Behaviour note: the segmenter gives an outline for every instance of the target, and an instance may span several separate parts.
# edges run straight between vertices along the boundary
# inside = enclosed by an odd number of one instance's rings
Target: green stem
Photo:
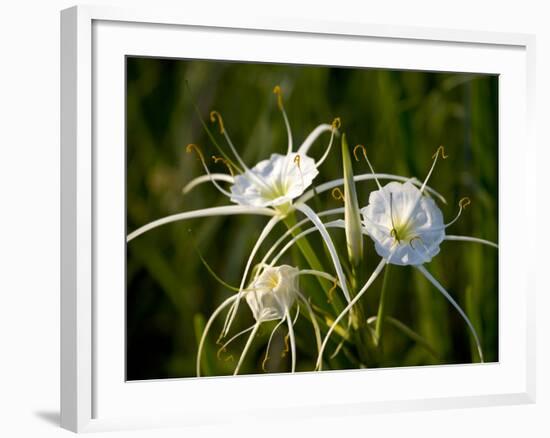
[[[375,343],[380,346],[383,329],[383,325],[385,316],[385,304],[386,292],[390,269],[390,265],[388,264],[384,273],[382,288],[380,298],[375,329]]]
[[[316,254],[305,236],[295,242],[309,265],[311,269],[322,271],[324,272],[324,269]],[[293,212],[287,216],[284,220],[285,225],[290,229],[292,227],[296,224],[296,218]],[[292,232],[292,236],[295,237],[302,232],[299,227]],[[319,277],[319,282],[327,294],[326,286],[323,283]]]

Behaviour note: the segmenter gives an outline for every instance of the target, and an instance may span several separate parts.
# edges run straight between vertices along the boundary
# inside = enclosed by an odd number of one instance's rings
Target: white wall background
[[[59,379],[59,44],[59,10],[74,4],[71,0],[3,2],[0,20],[0,437],[36,437],[69,436],[69,432],[58,429]],[[472,29],[535,33],[537,37],[537,109],[539,197],[539,224],[527,224],[521,233],[536,233],[540,239],[539,254],[524,254],[537,264],[539,274],[538,307],[538,400],[536,405],[396,414],[372,415],[364,417],[331,418],[275,424],[258,429],[258,425],[234,425],[221,432],[212,428],[109,433],[108,437],[145,436],[251,436],[264,438],[282,435],[308,434],[318,436],[443,436],[447,437],[478,436],[550,436],[549,323],[545,312],[550,309],[550,298],[541,284],[549,259],[544,249],[549,247],[548,227],[544,220],[549,197],[544,165],[548,162],[548,112],[550,67],[550,14],[544,10],[545,1],[527,0],[512,2],[472,0],[356,1],[347,0],[302,2],[287,0],[257,2],[209,0],[201,2],[158,0],[154,1],[95,1],[99,4],[188,8],[217,9],[227,12],[228,18],[236,14],[262,15],[269,14],[301,18]],[[522,145],[517,145],[517,153],[522,154]]]

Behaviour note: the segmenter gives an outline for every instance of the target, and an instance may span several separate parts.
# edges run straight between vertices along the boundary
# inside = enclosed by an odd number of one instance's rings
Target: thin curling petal
[[[423,265],[415,266],[428,280],[442,294],[459,313],[466,323],[472,334],[474,338],[480,360],[480,362],[484,362],[483,354],[481,344],[476,331],[473,325],[466,314],[451,296],[443,287],[426,269]]]
[[[342,319],[353,307],[361,298],[386,266],[387,262],[385,259],[382,259],[365,284],[362,288],[353,299],[349,303],[346,307],[338,316],[332,324],[323,341],[319,353],[317,361],[317,369],[322,366],[322,360],[323,354],[332,333],[338,325]]]
[[[212,314],[207,322],[199,343],[196,362],[196,369],[197,377],[200,377],[201,373],[200,369],[201,365],[201,357],[207,335],[214,321],[219,314],[228,306],[233,303],[233,301],[237,299],[237,295],[234,295],[224,301]]]
[[[299,147],[297,152],[302,155],[307,155],[310,149],[313,144],[322,133],[329,131],[334,131],[332,125],[328,124],[320,124],[312,131],[310,133]]]
[[[300,211],[310,219],[313,224],[317,227],[326,245],[331,257],[333,263],[345,297],[348,302],[349,302],[351,298],[348,290],[346,281],[340,261],[338,255],[331,238],[326,229],[326,228],[317,215],[310,207],[305,204],[296,205],[296,209]]]
[[[229,183],[234,183],[234,178],[230,175],[219,173],[210,173],[212,174],[202,175],[191,180],[183,188],[181,193],[186,194],[193,190],[197,186],[207,182],[212,182],[212,180],[221,181]]]
[[[235,205],[215,207],[185,212],[172,215],[153,221],[139,228],[126,236],[128,242],[150,230],[169,223],[185,220],[203,217],[235,215],[240,214],[258,215],[269,216],[273,216],[277,213],[271,209],[265,208],[253,208]]]
[[[268,260],[276,249],[283,243],[285,239],[292,235],[295,231],[305,224],[309,222],[309,218],[305,218],[294,225],[288,229],[286,231],[269,249],[264,256],[262,260],[259,264],[260,267],[265,266]],[[319,212],[318,215],[320,217],[330,215],[343,213],[344,209],[342,208],[338,208]],[[256,278],[260,275],[260,270],[258,270],[255,276]]]
[[[487,240],[474,237],[466,236],[450,235],[446,235],[444,240],[453,241],[463,241],[467,242],[478,243],[490,246],[497,249],[499,248],[498,244]]]
[[[312,227],[303,231],[289,240],[281,250],[274,256],[269,265],[272,266],[278,262],[278,261],[297,241],[314,232],[319,231],[318,227],[312,225]],[[324,228],[344,228],[345,226],[343,220],[337,220],[333,221],[324,223]]]

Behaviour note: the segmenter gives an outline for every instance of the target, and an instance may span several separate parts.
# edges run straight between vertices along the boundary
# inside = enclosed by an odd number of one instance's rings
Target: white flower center
[[[372,192],[369,198],[369,204],[362,211],[364,219],[364,226],[370,237],[374,240],[377,253],[394,264],[403,265],[416,265],[428,262],[439,252],[439,246],[445,236],[445,227],[441,211],[432,199],[422,195],[419,189],[410,183],[403,183],[391,182],[379,190]]]
[[[246,300],[253,314],[254,318],[258,321],[266,321],[280,319],[284,318],[286,313],[292,306],[296,300],[298,288],[298,277],[299,271],[297,268],[285,265],[274,267],[268,267],[252,282],[246,295]]]

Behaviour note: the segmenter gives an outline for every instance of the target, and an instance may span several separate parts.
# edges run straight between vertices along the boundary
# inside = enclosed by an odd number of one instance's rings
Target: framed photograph
[[[532,136],[534,37],[526,35],[271,19],[231,22],[212,16],[76,6],[61,13],[62,135],[62,395],[61,424],[73,432],[199,424],[291,415],[295,417],[534,402],[534,307],[530,263],[524,256],[535,244],[535,236],[521,231],[535,221],[534,210],[524,207],[535,199],[534,144]]]

